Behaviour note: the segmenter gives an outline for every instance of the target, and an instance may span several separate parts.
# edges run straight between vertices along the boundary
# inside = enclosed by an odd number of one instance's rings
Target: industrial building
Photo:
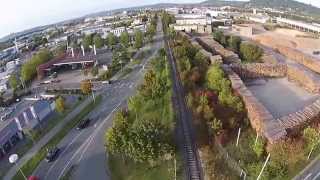
[[[294,29],[301,30],[299,31],[309,32],[317,34],[320,34],[320,26],[316,24],[312,24],[299,21],[287,19],[285,18],[277,17],[279,18],[276,18],[277,23],[279,24],[288,26]]]
[[[251,26],[240,24],[239,25],[233,24],[232,27],[232,31],[237,32],[242,36],[244,36],[251,37],[253,34],[253,27]]]
[[[212,33],[212,19],[211,17],[197,14],[179,14],[177,15],[176,16],[176,24],[174,24],[170,27],[173,27],[175,31],[176,30],[188,32],[205,33]]]

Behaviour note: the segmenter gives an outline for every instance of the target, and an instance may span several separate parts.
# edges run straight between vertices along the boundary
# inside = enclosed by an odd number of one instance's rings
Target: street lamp
[[[10,154],[9,161],[9,162],[16,165],[16,163],[19,158],[17,154],[12,154],[11,156]],[[26,176],[24,174],[19,166],[18,165],[19,170],[24,178],[26,180],[27,180]]]
[[[121,66],[121,72],[123,68],[122,69],[122,65],[123,63],[121,59],[119,62]]]

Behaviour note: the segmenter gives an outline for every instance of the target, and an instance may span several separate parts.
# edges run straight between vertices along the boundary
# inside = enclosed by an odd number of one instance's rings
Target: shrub
[[[260,62],[263,52],[263,50],[259,47],[255,45],[248,43],[242,43],[240,46],[240,56],[243,61],[248,62]]]

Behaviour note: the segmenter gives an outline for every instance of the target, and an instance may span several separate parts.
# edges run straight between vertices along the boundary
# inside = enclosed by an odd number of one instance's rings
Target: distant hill
[[[306,15],[313,16],[317,18],[320,18],[320,8],[310,5],[292,0],[251,0],[247,2],[232,1],[214,0],[208,0],[201,3],[204,4],[208,4],[216,6],[224,6],[229,5],[233,6],[250,7],[265,8],[263,7],[270,8],[288,11],[302,15]]]
[[[203,5],[218,6],[216,7],[227,6],[235,6],[240,7],[238,6],[243,6],[246,2],[241,1],[223,0],[208,0],[201,3]]]
[[[291,9],[293,12],[300,13],[307,15],[318,15],[316,16],[320,17],[320,8],[307,4],[299,2],[292,0],[252,0],[248,2],[248,5],[256,7],[267,7],[280,9],[287,10]]]

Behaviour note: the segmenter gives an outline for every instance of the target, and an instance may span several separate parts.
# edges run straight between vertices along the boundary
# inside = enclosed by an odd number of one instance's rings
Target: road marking
[[[116,111],[125,100],[122,100],[109,114],[99,126],[98,128],[94,130],[90,136],[90,137],[86,139],[86,140],[80,147],[73,155],[70,159],[66,164],[62,170],[58,177],[58,179],[62,179],[61,178],[63,175],[65,171],[68,167],[72,161],[81,150],[81,149],[85,147],[89,144],[91,144],[91,142],[93,138],[102,127],[104,123],[105,123],[107,119],[108,120],[113,113],[115,111]]]
[[[318,172],[318,174],[311,180],[318,180],[316,179],[320,176],[320,172]]]
[[[313,173],[309,173],[303,180],[305,180],[309,179],[309,178],[312,174]]]
[[[60,156],[65,153],[65,152],[75,141],[75,140],[79,139],[78,138],[82,133],[81,131],[66,147],[61,153]],[[55,162],[51,165],[48,171],[47,171],[44,179],[47,179],[48,174],[50,173],[53,168],[57,163],[57,161],[58,163],[60,159],[58,157]]]

